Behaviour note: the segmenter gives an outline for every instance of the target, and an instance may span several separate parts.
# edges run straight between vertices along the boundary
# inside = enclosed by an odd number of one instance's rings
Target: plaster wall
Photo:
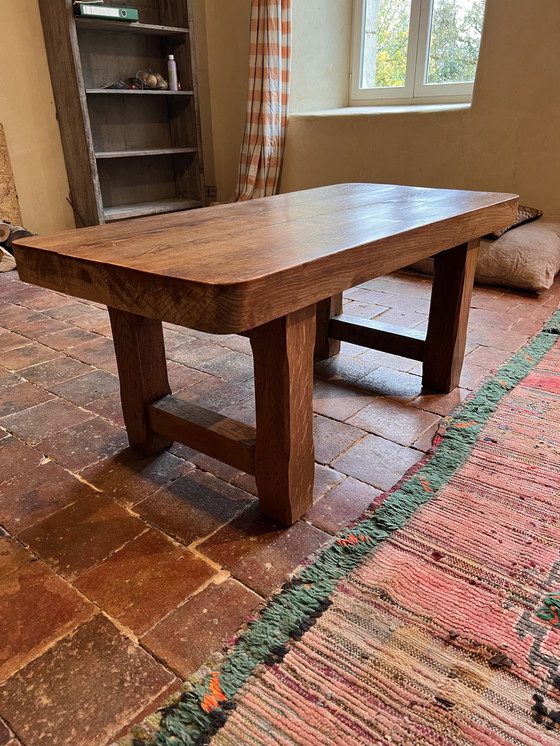
[[[487,0],[487,12],[472,107],[441,110],[381,113],[379,109],[355,109],[293,114],[290,118],[281,187],[283,192],[329,183],[363,181],[517,192],[522,202],[543,209],[550,214],[560,214],[560,141],[560,3],[556,0],[539,0],[538,8],[528,0]],[[304,35],[310,31],[300,28],[297,32]]]
[[[292,71],[291,76],[290,111],[294,112],[343,107],[347,105],[350,68],[350,45],[352,4],[351,0],[292,0]]]
[[[40,19],[37,0],[1,0],[1,20],[5,33],[0,49],[0,67],[3,71],[0,93],[0,121],[4,127],[23,223],[29,229],[40,234],[74,227],[72,211],[66,199],[69,192]]]
[[[198,0],[195,9],[195,29],[199,33],[201,12],[205,13],[207,59],[203,60],[200,47],[198,51],[199,67],[207,66],[208,74],[206,80],[200,80],[201,101],[206,101],[211,112],[211,144],[206,142],[205,160],[207,160],[206,151],[211,151],[213,174],[206,170],[206,183],[214,183],[217,187],[217,197],[219,201],[228,201],[235,190],[240,150],[244,129],[248,83],[250,0]],[[202,119],[202,129],[208,131],[208,116]]]

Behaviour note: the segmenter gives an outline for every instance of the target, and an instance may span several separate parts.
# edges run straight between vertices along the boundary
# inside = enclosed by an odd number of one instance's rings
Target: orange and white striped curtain
[[[277,188],[284,148],[287,120],[291,55],[291,0],[252,0],[250,39],[249,82],[246,123],[241,150],[237,188],[231,201],[242,201],[274,194]]]

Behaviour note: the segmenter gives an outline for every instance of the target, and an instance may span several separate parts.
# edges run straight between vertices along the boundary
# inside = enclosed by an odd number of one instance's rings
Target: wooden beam
[[[423,366],[423,386],[437,392],[447,393],[458,386],[463,363],[472,290],[480,240],[477,239],[440,253],[434,256],[434,275]]]
[[[424,357],[425,333],[412,329],[408,329],[348,315],[342,314],[331,319],[329,325],[329,335],[332,339],[339,340],[416,360],[422,361]]]
[[[170,440],[177,441],[250,474],[255,474],[255,452],[256,432],[254,428],[242,423],[176,397],[168,395],[148,406],[148,421],[153,431]]]
[[[255,468],[255,474],[261,511],[281,523],[291,525],[312,506],[314,475],[313,413],[313,351],[315,339],[315,303],[255,329],[251,337],[254,360],[257,437]]]
[[[146,406],[163,396],[171,393],[167,373],[162,323],[156,320],[113,308],[108,307],[113,336],[115,352],[119,376],[122,409],[130,446],[147,455],[152,454],[169,446],[173,439],[163,438],[151,429],[146,417]]]
[[[340,349],[340,342],[336,339],[331,337],[329,331],[329,322],[332,317],[342,314],[343,306],[343,294],[339,293],[317,303],[316,308],[316,327],[315,356],[324,359],[329,358],[339,353]]]

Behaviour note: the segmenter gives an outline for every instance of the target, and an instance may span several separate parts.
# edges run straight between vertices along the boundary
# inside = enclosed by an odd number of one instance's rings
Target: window
[[[479,51],[485,0],[355,0],[354,32],[351,100],[352,104],[395,104],[455,102],[470,101]]]

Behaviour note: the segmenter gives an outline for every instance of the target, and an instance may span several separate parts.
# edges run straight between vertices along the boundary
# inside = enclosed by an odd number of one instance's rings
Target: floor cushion
[[[475,277],[475,283],[487,284],[540,291],[547,289],[552,285],[555,276],[560,270],[560,216],[543,216],[536,220],[525,223],[505,232],[498,238],[491,240],[484,238],[481,242]],[[414,264],[411,268],[428,274],[433,274],[433,259],[426,259]]]

